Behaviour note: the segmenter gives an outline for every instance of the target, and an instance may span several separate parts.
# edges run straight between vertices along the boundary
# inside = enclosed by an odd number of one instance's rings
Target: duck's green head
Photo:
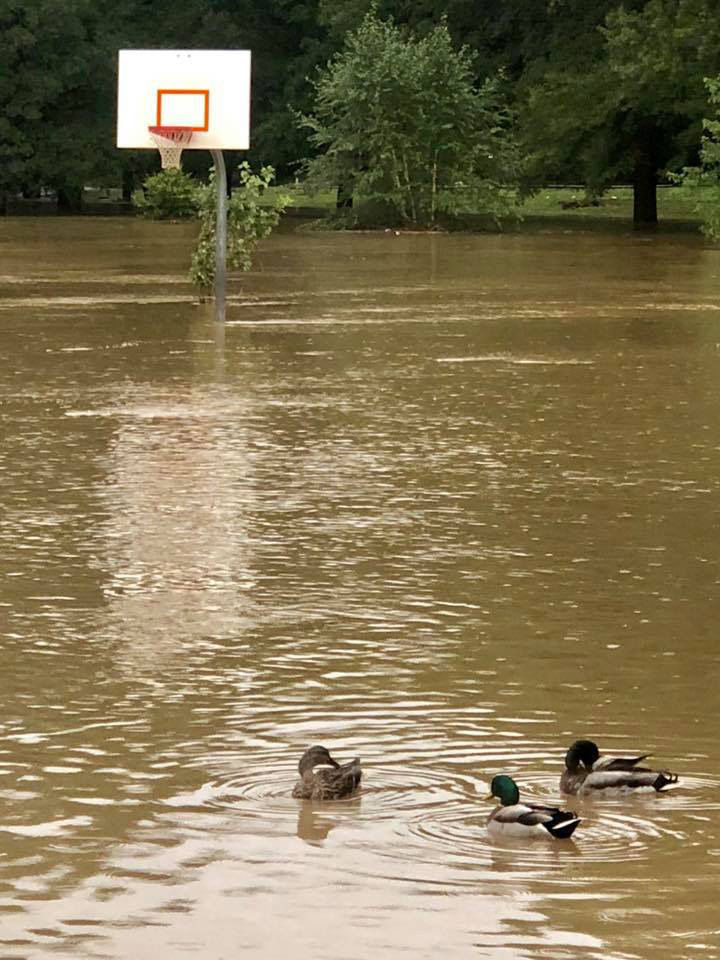
[[[577,740],[572,745],[567,752],[565,761],[568,771],[575,774],[579,769],[581,763],[587,770],[591,770],[593,765],[598,759],[600,755],[597,747],[594,742],[587,740]]]
[[[510,806],[519,803],[519,791],[515,782],[511,777],[504,775],[498,775],[493,778],[491,785],[491,795],[486,799],[498,798],[502,806]]]

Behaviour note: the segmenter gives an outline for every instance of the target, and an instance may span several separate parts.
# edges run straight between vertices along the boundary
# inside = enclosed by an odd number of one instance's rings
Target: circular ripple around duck
[[[476,797],[484,788],[480,782],[468,777],[453,777],[446,771],[436,771],[420,767],[397,769],[390,767],[373,767],[372,780],[368,777],[362,789],[363,803],[363,814],[374,819],[381,817],[386,819],[403,818],[419,813],[429,814],[448,808],[454,809],[466,802],[469,795]]]
[[[478,796],[455,796],[455,802],[422,811],[409,823],[409,832],[418,840],[442,849],[447,857],[475,861],[484,854],[491,858],[493,852],[503,848],[513,850],[513,861],[518,866],[547,861],[550,849],[553,857],[580,856],[589,861],[615,862],[647,859],[651,845],[657,838],[672,837],[680,842],[685,834],[664,822],[664,807],[652,802],[658,797],[633,798],[608,803],[571,797],[558,801],[556,779],[536,776],[518,778],[522,783],[521,798],[528,802],[559,806],[576,812],[582,821],[570,842],[558,841],[540,836],[525,840],[497,840],[488,836],[486,822],[493,806]]]
[[[354,797],[312,804],[319,809],[340,808],[352,800],[356,807],[358,820],[369,820],[405,818],[415,813],[426,813],[456,806],[470,793],[474,795],[483,791],[479,783],[469,778],[450,779],[447,772],[439,773],[421,768],[407,770],[372,764],[371,773],[366,768],[360,791]],[[266,816],[283,815],[299,806],[301,802],[291,796],[296,779],[294,772],[278,778],[277,768],[247,769],[242,776],[207,783],[195,791],[178,795],[166,801],[169,806],[202,807],[253,811]]]
[[[679,783],[663,790],[660,794],[650,794],[649,799],[654,800],[671,810],[681,810],[691,812],[706,813],[720,810],[720,779],[705,774],[688,776],[681,773]]]
[[[720,808],[717,782],[708,777],[683,777],[680,785],[664,793],[616,798],[559,797],[556,776],[517,774],[523,800],[554,805],[575,811],[582,820],[571,842],[558,842],[541,836],[529,842],[497,841],[489,837],[485,825],[493,804],[486,801],[487,780],[461,775],[447,769],[401,768],[373,764],[365,767],[363,785],[356,797],[310,805],[291,797],[296,774],[285,767],[283,776],[278,777],[278,765],[245,771],[242,777],[206,783],[199,790],[170,799],[168,805],[229,810],[267,820],[285,819],[309,806],[320,818],[337,813],[344,822],[386,821],[403,843],[389,844],[383,855],[418,862],[437,860],[438,855],[459,866],[492,859],[503,848],[511,850],[515,867],[579,856],[586,860],[607,863],[647,859],[650,846],[660,838],[684,840],[689,818],[678,824],[668,816],[671,812],[702,813]]]
[[[168,806],[198,809],[236,810],[270,819],[287,816],[298,803],[291,796],[294,780],[269,779],[269,774],[262,771],[250,772],[241,778],[207,782],[194,791],[177,795],[164,801]]]
[[[587,810],[597,810],[615,807],[630,810],[636,809],[637,805],[646,804],[648,811],[678,810],[682,809],[700,812],[720,810],[720,779],[705,774],[691,775],[680,774],[679,782],[659,792],[648,790],[622,793],[612,792],[583,796],[564,796],[559,793],[559,778],[542,775],[531,774],[522,778],[522,794],[527,800],[532,796],[554,797],[555,804],[561,799],[561,805],[571,809],[582,806]]]

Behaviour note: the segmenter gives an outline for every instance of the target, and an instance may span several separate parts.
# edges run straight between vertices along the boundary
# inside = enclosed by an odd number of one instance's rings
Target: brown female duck
[[[358,758],[341,765],[332,758],[326,747],[314,746],[305,751],[299,762],[298,768],[300,776],[293,789],[292,796],[301,799],[324,800],[340,799],[352,795],[359,786],[361,778],[361,766]]]

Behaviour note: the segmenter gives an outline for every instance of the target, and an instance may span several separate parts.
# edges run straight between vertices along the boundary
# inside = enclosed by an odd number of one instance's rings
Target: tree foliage
[[[696,210],[702,220],[702,231],[711,239],[716,242],[720,240],[720,118],[720,76],[705,80],[711,105],[715,108],[716,119],[704,119],[704,131],[701,142],[698,165],[685,167],[680,174],[675,176],[674,180],[689,190],[696,200]]]
[[[511,199],[520,164],[512,138],[508,101],[519,115],[526,174],[538,184],[549,180],[584,181],[596,193],[612,182],[631,181],[641,199],[636,216],[653,219],[655,183],[668,170],[696,160],[703,116],[709,111],[703,78],[720,74],[720,23],[717,0],[484,0],[482,5],[465,0],[184,0],[0,0],[0,211],[4,196],[50,188],[65,202],[79,201],[85,183],[123,183],[126,192],[158,165],[151,151],[116,151],[114,144],[116,51],[125,47],[249,48],[253,54],[251,163],[272,163],[284,179],[296,173],[301,157],[323,155],[311,168],[330,177],[330,166],[375,197],[385,196],[399,220],[428,222],[459,205],[487,206],[500,216]],[[361,38],[369,11],[388,27],[381,39],[398,58],[394,66],[388,56],[350,72],[350,44]],[[387,104],[394,120],[371,128],[373,143],[342,148],[343,136],[361,136],[350,121],[364,113],[375,123]],[[187,168],[205,174],[209,161],[203,152],[188,153]],[[315,67],[328,62],[326,103],[321,102]],[[352,86],[352,77],[375,85],[376,102]],[[393,144],[395,159],[375,147],[384,138]],[[300,111],[317,125],[298,126],[292,119]],[[380,162],[376,172],[366,164],[371,148]],[[422,148],[409,148],[413,137],[426,137]],[[505,80],[486,81],[502,68]],[[325,113],[335,95],[337,111]],[[338,140],[328,139],[335,123]]]
[[[259,242],[273,231],[290,198],[281,192],[270,193],[268,189],[274,178],[274,169],[269,166],[263,167],[259,173],[253,173],[248,163],[243,163],[238,167],[241,187],[234,191],[228,203],[227,220],[227,265],[230,270],[248,271],[251,267],[254,253]],[[198,188],[198,214],[200,222],[200,229],[196,248],[191,261],[190,278],[203,294],[211,290],[215,279],[216,192],[215,174],[213,170],[208,184]]]
[[[701,119],[707,102],[702,78],[709,71],[717,73],[720,30],[710,0],[650,0],[632,7],[606,6],[601,16],[583,36],[576,23],[567,22],[565,37],[560,25],[545,53],[528,62],[521,83],[525,104],[522,113],[527,141],[534,156],[538,179],[563,175],[572,169],[597,192],[613,181],[630,179],[636,190],[636,220],[655,220],[655,185],[663,171],[682,162],[694,148],[699,136]]]
[[[142,188],[135,191],[132,196],[133,206],[140,215],[148,219],[187,219],[196,215],[200,201],[198,184],[192,177],[178,169],[170,168],[149,176],[145,180]]]
[[[321,152],[308,163],[308,175],[311,185],[351,185],[366,200],[386,203],[400,223],[434,225],[440,214],[453,214],[462,209],[486,212],[498,220],[509,214],[516,199],[520,157],[513,135],[511,113],[503,96],[501,79],[485,80],[478,88],[474,81],[472,53],[465,48],[455,51],[447,27],[443,22],[424,37],[407,36],[390,20],[382,20],[372,11],[346,39],[343,49],[316,78],[314,111],[300,120],[311,132],[311,143]]]
[[[114,84],[109,68],[113,15],[105,0],[17,0],[0,0],[0,111],[0,194],[46,185],[65,192],[82,187],[85,181],[111,164]]]

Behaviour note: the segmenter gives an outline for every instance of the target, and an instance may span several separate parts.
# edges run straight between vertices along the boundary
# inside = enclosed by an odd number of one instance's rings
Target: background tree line
[[[444,23],[454,49],[466,48],[464,63],[479,91],[503,78],[505,101],[500,109],[513,111],[524,189],[548,182],[582,182],[596,194],[614,181],[634,184],[636,223],[651,223],[656,219],[655,188],[661,176],[696,160],[704,117],[709,110],[705,78],[720,75],[720,0],[595,0],[360,0],[57,0],[0,0],[0,211],[9,196],[54,190],[63,209],[78,208],[85,183],[124,183],[126,195],[158,162],[150,151],[118,151],[114,144],[117,49],[125,47],[249,48],[253,51],[252,146],[248,159],[254,164],[273,164],[281,181],[301,175],[303,160],[321,157],[328,146],[307,118],[317,117],[318,71],[342,51],[348,35],[359,30],[371,7],[420,43]],[[189,151],[185,167],[200,169],[207,160]]]

